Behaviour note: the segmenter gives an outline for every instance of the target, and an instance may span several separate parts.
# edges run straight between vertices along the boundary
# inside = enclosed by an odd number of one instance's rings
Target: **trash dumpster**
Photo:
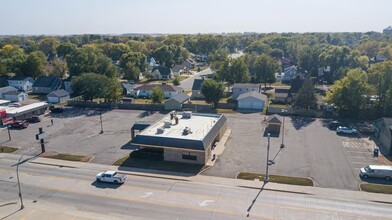
[[[377,145],[374,149],[374,157],[378,157],[379,153],[379,148]]]

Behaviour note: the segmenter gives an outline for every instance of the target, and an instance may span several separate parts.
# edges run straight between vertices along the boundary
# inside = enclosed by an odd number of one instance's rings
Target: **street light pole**
[[[16,167],[17,179],[19,194],[20,201],[21,203],[21,208],[19,209],[23,209],[24,208],[22,196],[22,193],[20,185],[19,173],[18,171],[19,165],[21,160],[24,155],[23,153],[21,156],[22,157],[20,157]]]
[[[270,142],[270,133],[268,133],[268,137],[267,150],[267,157],[266,170],[266,174],[264,180],[265,183],[268,183],[269,181],[269,176],[268,171],[270,170],[268,170],[270,162],[269,160],[269,156]]]

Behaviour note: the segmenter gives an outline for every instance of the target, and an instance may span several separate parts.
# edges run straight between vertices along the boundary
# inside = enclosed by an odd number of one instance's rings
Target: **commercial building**
[[[166,161],[170,161],[199,164],[205,164],[211,157],[211,150],[224,134],[227,128],[227,120],[224,115],[216,114],[206,114],[187,112],[182,112],[176,113],[173,111],[149,126],[136,135],[131,142],[132,145],[142,148],[149,148],[154,149],[162,154],[162,158]]]
[[[46,102],[37,102],[39,103],[34,103],[20,107],[0,107],[5,110],[6,110],[7,116],[13,118],[17,120],[21,119],[25,119],[30,117],[34,115],[39,115],[44,114],[47,109],[48,106]]]

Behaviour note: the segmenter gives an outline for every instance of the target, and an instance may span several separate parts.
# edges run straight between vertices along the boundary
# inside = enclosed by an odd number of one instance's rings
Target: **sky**
[[[81,34],[113,34],[136,33],[192,34],[201,33],[256,32],[262,33],[277,32],[362,32],[373,31],[382,32],[383,29],[392,24],[392,0],[254,0],[103,0],[0,0],[0,35],[58,35]]]

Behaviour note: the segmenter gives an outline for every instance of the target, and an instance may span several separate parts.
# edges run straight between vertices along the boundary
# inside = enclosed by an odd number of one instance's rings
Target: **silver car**
[[[383,178],[389,181],[390,180],[392,179],[392,166],[376,165],[369,165],[360,169],[360,173],[359,174],[362,178],[366,179],[370,177],[377,178]]]

